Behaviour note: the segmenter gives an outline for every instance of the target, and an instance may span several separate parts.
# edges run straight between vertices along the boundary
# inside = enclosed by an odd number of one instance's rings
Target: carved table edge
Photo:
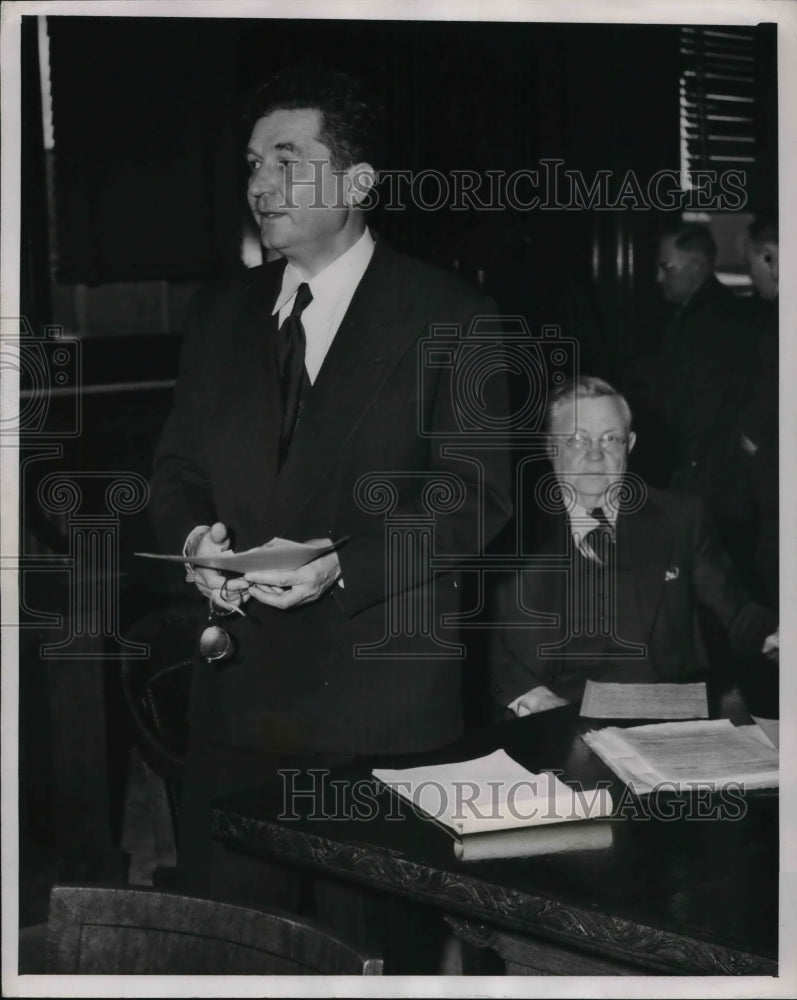
[[[387,848],[336,841],[301,830],[293,830],[276,821],[252,819],[215,808],[212,813],[212,836],[232,845],[252,847],[321,869],[357,877],[368,885],[397,890],[410,897],[426,901],[443,909],[447,904],[464,914],[510,930],[536,934],[563,944],[669,974],[778,976],[778,963],[774,959],[707,942],[562,903],[549,897],[534,896],[455,872],[430,868]]]

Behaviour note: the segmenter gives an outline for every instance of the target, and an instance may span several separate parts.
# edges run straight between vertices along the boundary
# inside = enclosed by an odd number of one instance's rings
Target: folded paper
[[[375,769],[372,774],[411,804],[425,817],[430,818],[458,836],[523,827],[610,816],[614,806],[607,788],[583,790],[570,787],[550,772],[532,773],[499,749],[484,757],[461,762],[404,769]]]
[[[286,571],[294,570],[340,547],[346,539],[342,539],[331,545],[301,543],[279,538],[274,538],[263,545],[240,552],[228,551],[211,555],[165,555],[150,553],[134,553],[138,556],[186,564],[240,574],[267,570]]]

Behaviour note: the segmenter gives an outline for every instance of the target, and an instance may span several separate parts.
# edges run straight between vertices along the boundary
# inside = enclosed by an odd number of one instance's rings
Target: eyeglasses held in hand
[[[230,602],[229,594],[225,593],[226,587],[226,582],[220,592],[221,599],[227,602],[227,607],[221,607],[211,599],[210,606],[209,623],[200,635],[199,642],[199,652],[201,657],[209,663],[219,662],[232,656],[235,650],[235,644],[229,633],[218,624],[218,620],[234,613],[245,614],[239,608]]]

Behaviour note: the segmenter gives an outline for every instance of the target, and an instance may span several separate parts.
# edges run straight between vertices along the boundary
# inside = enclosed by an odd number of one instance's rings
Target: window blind
[[[681,30],[680,45],[681,67],[680,82],[681,164],[683,187],[690,188],[689,173],[696,170],[752,169],[756,162],[756,66],[755,27],[713,27],[683,26]]]

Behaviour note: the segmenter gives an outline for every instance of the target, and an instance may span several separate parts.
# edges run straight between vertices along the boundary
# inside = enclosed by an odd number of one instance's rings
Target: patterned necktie
[[[280,467],[284,463],[293,434],[300,414],[303,394],[310,386],[305,366],[306,338],[300,315],[313,299],[308,283],[302,282],[297,289],[292,310],[279,329],[277,336],[277,357],[281,384],[283,408],[283,417],[280,440]]]
[[[607,517],[602,507],[597,507],[588,512],[591,517],[598,521],[598,525],[586,534],[581,541],[580,549],[583,555],[601,565],[605,565],[608,560],[609,545],[615,542],[614,529]]]

